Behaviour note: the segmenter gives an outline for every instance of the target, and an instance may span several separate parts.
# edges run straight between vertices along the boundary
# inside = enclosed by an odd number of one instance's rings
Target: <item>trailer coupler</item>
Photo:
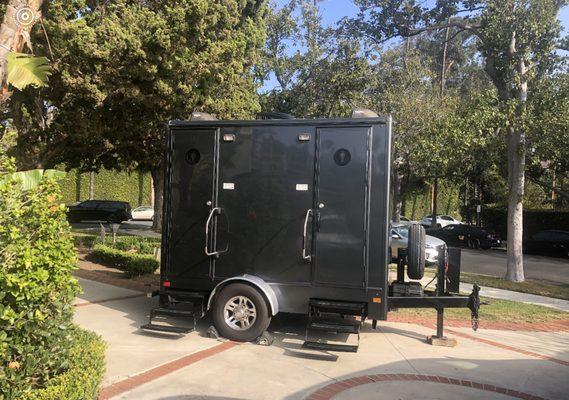
[[[477,331],[479,324],[479,315],[480,301],[479,294],[480,288],[477,284],[473,284],[473,289],[469,297],[467,305],[471,312],[471,318],[472,330]]]

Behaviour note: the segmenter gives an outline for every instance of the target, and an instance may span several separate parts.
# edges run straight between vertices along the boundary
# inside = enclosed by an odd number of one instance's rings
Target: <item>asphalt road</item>
[[[526,279],[538,280],[546,283],[560,285],[569,285],[569,260],[567,259],[530,255],[524,255],[524,270]],[[506,273],[506,264],[507,266],[506,252],[502,250],[476,250],[462,249],[461,266],[461,271],[504,277]]]
[[[569,285],[569,260],[567,259],[530,255],[524,255],[524,269],[526,278],[552,284],[563,285]],[[462,271],[504,277],[506,272],[506,252],[502,250],[478,250],[462,249],[461,267]],[[160,237],[160,235],[150,230],[152,223],[151,221],[125,221],[120,226],[119,231],[142,236]],[[99,232],[100,226],[98,222],[83,222],[71,224],[75,230],[94,232]],[[106,230],[110,233],[110,228],[108,224],[104,223]]]

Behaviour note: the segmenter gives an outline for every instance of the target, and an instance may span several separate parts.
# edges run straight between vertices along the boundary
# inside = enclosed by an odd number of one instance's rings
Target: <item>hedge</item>
[[[147,238],[135,236],[123,236],[117,237],[116,243],[105,243],[109,246],[118,250],[124,251],[128,251],[135,250],[139,254],[154,255],[154,249],[160,247],[160,239]]]
[[[562,230],[569,231],[569,211],[541,210],[524,210],[523,215],[524,237],[529,238],[536,233],[543,230]],[[495,207],[482,207],[481,214],[482,225],[486,228],[499,234],[503,239],[507,239],[507,209]]]
[[[154,257],[154,256],[129,252],[116,249],[106,245],[97,244],[94,247],[92,252],[89,257],[92,260],[118,269],[125,272],[127,277],[133,277],[153,273],[159,268],[159,262]]]
[[[117,236],[115,243],[112,243],[112,238],[109,234],[104,243],[101,242],[99,235],[76,232],[73,235],[74,243],[77,248],[93,249],[96,244],[103,244],[118,250],[127,251],[135,250],[139,254],[154,255],[154,249],[160,247],[160,239],[140,237],[138,236]]]
[[[150,205],[151,179],[149,173],[140,175],[136,172],[114,171],[103,169],[95,174],[94,185],[94,195],[95,199],[126,201],[130,203],[133,208],[139,205]],[[89,195],[89,173],[78,173],[76,170],[68,171],[66,178],[61,181],[62,194],[64,203],[69,204],[79,200],[87,200]],[[66,168],[61,166],[62,170]]]
[[[97,398],[100,384],[102,380],[105,369],[105,351],[106,345],[99,336],[92,332],[86,331],[77,327],[74,333],[73,344],[69,356],[69,365],[66,371],[49,380],[44,388],[32,390],[22,396],[22,400],[93,400]]]

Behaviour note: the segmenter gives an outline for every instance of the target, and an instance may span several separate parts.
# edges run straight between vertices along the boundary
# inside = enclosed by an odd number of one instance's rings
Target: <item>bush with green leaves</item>
[[[92,252],[89,257],[93,261],[124,271],[127,277],[133,277],[153,273],[159,268],[159,263],[154,256],[120,250],[106,245],[98,244],[94,246],[94,247]]]
[[[67,371],[70,367],[74,330],[72,322],[73,308],[71,304],[80,287],[70,273],[76,266],[76,256],[63,205],[58,204],[59,188],[52,178],[41,178],[37,184],[26,187],[22,183],[21,174],[15,174],[14,160],[5,157],[0,152],[0,395],[0,399],[17,399],[35,389],[42,388],[52,379]]]
[[[122,236],[118,237],[115,243],[104,243],[116,249],[124,251],[135,252],[141,254],[154,255],[155,249],[160,247],[160,240],[156,239],[133,236]]]
[[[48,381],[45,388],[34,390],[22,396],[22,400],[93,400],[97,398],[100,383],[102,379],[105,369],[105,351],[106,345],[99,336],[91,332],[85,331],[77,328],[73,333],[72,338],[72,346],[69,355],[69,362],[67,370],[61,374]]]

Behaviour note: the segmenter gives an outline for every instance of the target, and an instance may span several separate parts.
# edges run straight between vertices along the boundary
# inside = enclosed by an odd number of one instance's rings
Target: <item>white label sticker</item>
[[[223,189],[228,190],[234,190],[235,186],[235,184],[233,183],[223,183]]]
[[[308,191],[308,184],[296,184],[296,190],[299,191]]]

